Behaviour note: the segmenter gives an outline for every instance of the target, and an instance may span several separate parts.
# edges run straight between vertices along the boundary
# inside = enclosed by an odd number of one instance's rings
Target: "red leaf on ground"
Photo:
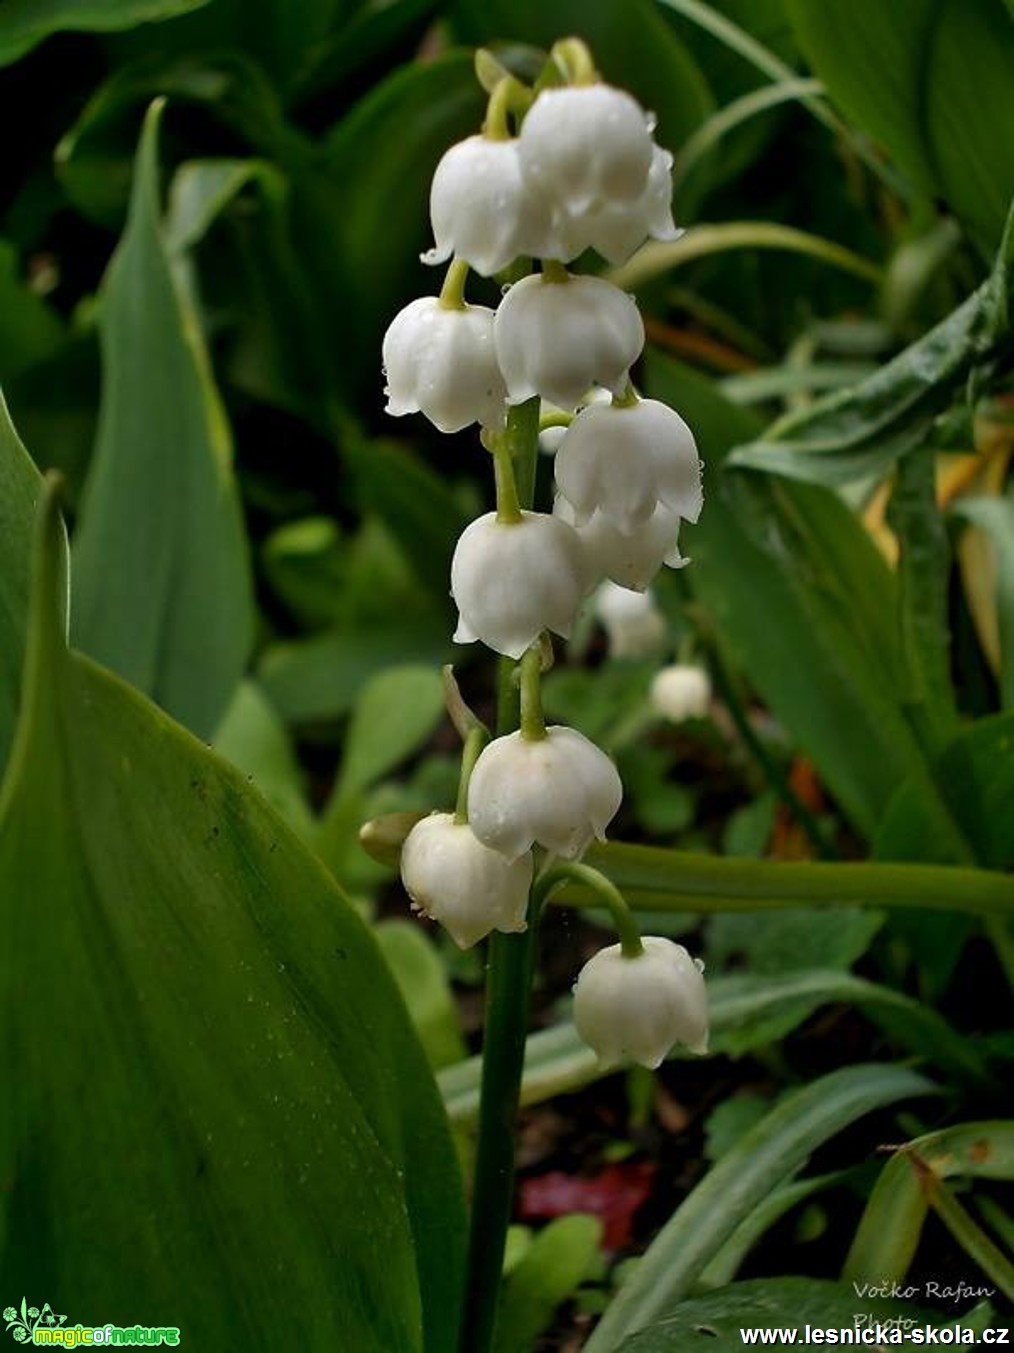
[[[520,1221],[545,1220],[577,1212],[594,1215],[603,1222],[603,1249],[610,1251],[623,1249],[632,1242],[633,1217],[650,1195],[657,1168],[653,1162],[641,1160],[610,1164],[594,1176],[573,1176],[560,1171],[553,1171],[523,1180],[520,1184],[518,1210]]]

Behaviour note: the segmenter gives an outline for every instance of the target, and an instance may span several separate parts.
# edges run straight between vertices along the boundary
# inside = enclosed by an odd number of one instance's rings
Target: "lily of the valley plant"
[[[401,876],[414,905],[466,949],[492,933],[484,1079],[465,1340],[469,1349],[487,1348],[493,1325],[511,1188],[510,1147],[501,1127],[517,1100],[530,965],[539,908],[566,879],[578,876],[610,910],[622,941],[591,958],[576,980],[574,1013],[577,1030],[605,1064],[631,1060],[656,1068],[678,1040],[697,1053],[707,1048],[707,1010],[701,963],[666,938],[641,937],[623,898],[603,875],[578,862],[591,841],[603,838],[623,799],[619,774],[608,756],[574,728],[545,725],[540,696],[541,671],[552,661],[552,633],[567,639],[584,598],[605,582],[636,600],[664,564],[680,567],[680,521],[696,521],[702,505],[700,464],[692,431],[674,409],[639,396],[630,376],[644,345],[644,327],[634,299],[608,281],[567,267],[590,248],[608,263],[623,263],[647,238],[672,239],[670,153],[653,142],[653,120],[627,93],[600,82],[584,44],[571,38],[556,44],[543,77],[530,89],[504,70],[485,81],[491,96],[483,129],[445,152],[433,178],[430,210],[436,244],[423,261],[448,265],[439,294],[413,300],[391,322],[383,346],[389,414],[421,413],[444,433],[474,425],[492,462],[497,506],[464,529],[453,556],[450,584],[459,612],[456,642],[480,642],[501,656],[503,675],[495,739],[469,714],[456,811],[437,811],[415,824],[402,845]],[[550,512],[534,510],[529,490],[543,404],[554,425],[568,425],[555,451],[556,500]],[[505,283],[496,311],[464,299],[470,271]]]

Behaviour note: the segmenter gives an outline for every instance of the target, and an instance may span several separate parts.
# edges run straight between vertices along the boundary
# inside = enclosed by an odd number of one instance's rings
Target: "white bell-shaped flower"
[[[667,629],[665,618],[659,610],[650,591],[638,592],[619,586],[611,580],[606,580],[596,590],[593,600],[595,612],[606,632],[610,656],[615,659],[644,657],[657,650],[665,640]]]
[[[451,591],[459,610],[459,623],[453,639],[461,644],[480,640],[496,652],[518,659],[548,629],[566,638],[587,588],[586,564],[582,545],[574,529],[556,516],[525,511],[519,523],[501,523],[493,512],[472,521],[459,538],[451,564]]]
[[[552,725],[541,740],[526,739],[518,732],[496,739],[481,752],[473,771],[468,790],[468,818],[478,839],[513,861],[537,843],[554,854],[570,858],[578,857],[595,837],[604,840],[605,830],[619,808],[623,791],[616,767],[607,755],[575,729]]]
[[[675,568],[682,568],[691,561],[681,555],[678,544],[680,516],[669,508],[659,505],[650,518],[628,533],[621,531],[612,520],[597,509],[585,523],[575,526],[585,552],[590,577],[606,577],[623,588],[638,592],[648,587],[663,565]],[[553,513],[573,525],[576,518],[574,510],[563,496],[557,496]]]
[[[536,394],[565,410],[575,409],[593,385],[602,385],[618,396],[626,389],[630,368],[642,351],[645,336],[642,319],[633,297],[596,276],[568,276],[566,280],[545,280],[540,274],[524,278],[509,289],[496,312],[494,335],[498,361],[507,386],[509,403],[520,404]]]
[[[524,180],[569,212],[582,212],[601,202],[634,202],[643,194],[652,161],[652,123],[635,99],[627,92],[602,84],[542,90],[527,114],[519,136],[519,153]]]
[[[602,949],[582,968],[574,989],[573,1018],[580,1036],[596,1053],[601,1063],[609,1065],[631,1060],[655,1070],[676,1042],[684,1043],[693,1053],[706,1054],[708,1045],[707,996],[701,961],[692,959],[686,949],[665,937],[643,937],[643,952],[635,957],[625,957],[619,944]]]
[[[520,932],[526,929],[526,911],[533,874],[533,857],[522,854],[511,862],[479,841],[468,824],[458,824],[450,813],[434,813],[415,824],[402,846],[401,873],[403,883],[413,903],[413,909],[442,924],[459,947],[467,950],[494,929],[506,932]]]
[[[504,425],[506,389],[496,359],[493,337],[494,311],[482,306],[445,307],[436,296],[415,299],[397,314],[385,334],[382,350],[388,400],[386,411],[394,417],[421,411],[441,432],[452,433],[476,422],[495,429]]]
[[[646,187],[635,202],[606,202],[576,214],[560,213],[556,223],[557,237],[562,247],[561,260],[566,261],[575,258],[587,248],[593,248],[612,265],[622,264],[649,238],[667,241],[677,239],[682,232],[676,228],[672,214],[672,154],[661,148],[655,147]]]
[[[710,677],[704,669],[695,665],[678,663],[668,666],[657,673],[650,686],[649,699],[652,706],[658,713],[673,722],[681,722],[687,719],[707,717],[712,693]]]
[[[574,509],[578,524],[589,519],[596,509],[627,534],[651,518],[660,503],[686,520],[697,521],[703,502],[700,461],[692,432],[680,415],[659,401],[648,399],[630,405],[592,406],[582,410],[575,418],[556,453],[555,473],[558,490]]]
[[[422,255],[423,263],[440,264],[455,255],[486,277],[502,270],[519,256],[533,254],[541,257],[554,254],[551,205],[544,195],[534,191],[522,177],[517,141],[474,135],[451,147],[440,160],[431,185],[430,212],[436,247]]]

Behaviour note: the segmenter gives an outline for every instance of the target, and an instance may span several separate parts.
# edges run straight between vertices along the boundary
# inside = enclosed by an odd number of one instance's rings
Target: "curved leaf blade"
[[[253,612],[246,543],[232,471],[228,424],[213,383],[196,318],[174,273],[160,218],[157,154],[160,103],[149,111],[138,152],[129,222],[106,278],[101,319],[104,375],[98,439],[74,543],[75,579],[74,635],[83,650],[118,672],[200,736],[210,738],[240,679],[252,642]]]
[[[208,4],[208,0],[114,0],[24,0],[7,0],[0,11],[0,66],[11,64],[53,33],[64,31],[107,32],[132,28],[139,24],[172,18]]]
[[[61,1303],[90,1320],[137,1318],[178,1326],[208,1347],[285,1346],[297,1331],[307,1346],[420,1352],[453,1347],[463,1267],[464,1219],[457,1165],[431,1075],[375,942],[323,869],[243,780],[126,683],[65,648],[60,523],[48,499],[22,716],[0,813],[0,1042],[9,1079],[0,1114],[0,1263],[15,1286],[60,1293]]]

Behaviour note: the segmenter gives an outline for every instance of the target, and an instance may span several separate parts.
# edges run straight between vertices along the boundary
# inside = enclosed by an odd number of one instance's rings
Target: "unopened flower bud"
[[[478,639],[495,651],[519,659],[545,629],[567,637],[586,590],[586,564],[581,544],[573,528],[554,516],[525,511],[519,523],[499,522],[495,513],[485,514],[467,527],[457,543],[451,565],[451,591],[459,610],[459,622],[454,639],[463,644]]]
[[[629,370],[644,346],[644,326],[634,298],[602,279],[589,276],[569,276],[564,281],[546,281],[541,274],[524,278],[509,289],[495,314],[494,333],[498,361],[507,386],[510,404],[519,404],[536,395],[569,411],[582,402],[591,385],[600,384],[619,396],[628,384]]]
[[[672,722],[681,722],[687,719],[707,717],[712,691],[710,678],[704,669],[690,664],[672,664],[658,672],[652,682],[649,693],[649,700],[654,709]]]
[[[436,246],[421,257],[428,264],[444,263],[453,253],[485,277],[500,271],[521,255],[551,253],[551,207],[544,195],[532,190],[522,177],[517,142],[474,135],[451,147],[442,158],[434,174],[430,198],[431,217]]]
[[[636,592],[608,580],[599,586],[594,596],[595,611],[607,634],[610,656],[614,658],[639,658],[651,653],[662,644],[666,635],[666,623],[650,592]]]
[[[533,873],[532,856],[521,854],[511,862],[478,841],[470,825],[458,823],[450,813],[434,813],[421,820],[411,831],[402,849],[401,874],[403,883],[417,911],[442,924],[460,948],[468,949],[492,931],[519,932],[526,928],[526,910]]]
[[[555,476],[560,493],[573,506],[578,524],[588,520],[596,510],[627,534],[649,519],[660,504],[687,520],[696,521],[702,508],[701,464],[692,432],[680,415],[658,400],[646,399],[631,405],[593,406],[584,409],[574,418],[555,456]]]
[[[410,303],[393,320],[383,339],[383,360],[387,383],[387,413],[397,416],[421,411],[442,433],[456,432],[474,422],[496,429],[504,424],[506,391],[495,355],[493,336],[494,311],[482,306],[446,307],[435,297],[421,297]]]
[[[520,133],[519,151],[524,180],[566,210],[579,212],[605,201],[631,202],[639,198],[645,189],[652,158],[651,124],[643,109],[628,93],[604,84],[542,90],[526,116]]]
[[[553,853],[570,859],[579,856],[595,837],[604,839],[605,829],[618,810],[622,797],[622,787],[616,767],[606,754],[576,730],[553,725],[540,740],[524,739],[519,731],[495,740],[482,751],[473,770],[468,793],[469,821],[480,840],[510,859],[516,859],[537,843]]]
[[[579,1036],[595,1051],[601,1063],[610,1065],[631,1059],[651,1069],[657,1068],[675,1043],[681,1042],[696,1054],[706,1054],[708,1043],[707,997],[701,961],[692,959],[685,948],[664,937],[644,937],[642,954],[626,958],[619,943],[601,950],[583,968],[575,985],[573,1015]]]

